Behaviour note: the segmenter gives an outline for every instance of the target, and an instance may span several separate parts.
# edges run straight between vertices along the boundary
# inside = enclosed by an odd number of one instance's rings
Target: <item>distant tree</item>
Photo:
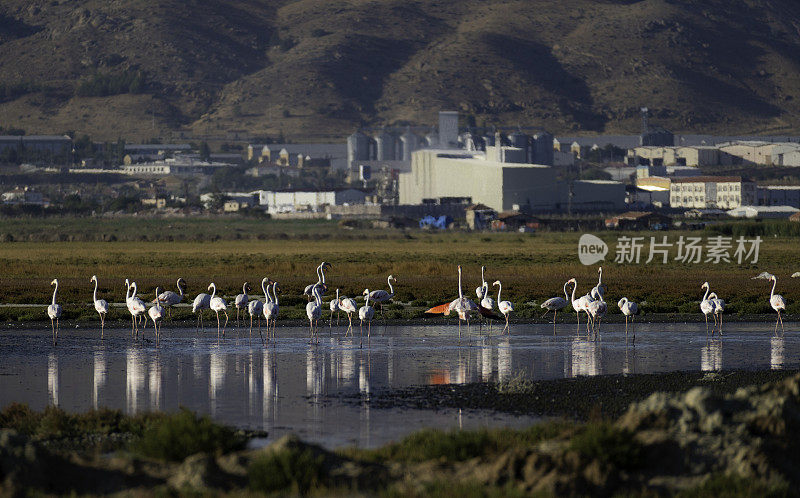
[[[580,175],[580,179],[585,180],[612,180],[612,175],[600,168],[588,168],[584,169]]]

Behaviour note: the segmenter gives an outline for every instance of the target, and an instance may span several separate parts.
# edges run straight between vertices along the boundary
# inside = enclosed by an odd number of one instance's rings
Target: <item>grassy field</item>
[[[96,274],[100,280],[99,296],[111,302],[123,302],[126,277],[138,282],[140,295],[151,300],[156,286],[172,290],[178,277],[186,279],[190,297],[205,291],[210,282],[215,282],[220,293],[230,297],[240,292],[243,281],[251,282],[252,295],[262,294],[258,284],[265,275],[280,282],[282,317],[304,318],[303,288],[316,280],[315,267],[323,259],[333,264],[327,278],[332,292],[338,287],[345,296],[360,295],[364,288],[384,289],[389,273],[397,277],[396,302],[387,308],[389,317],[414,317],[426,307],[457,298],[457,264],[464,267],[464,292],[472,296],[480,281],[480,265],[487,266],[486,281],[502,280],[503,298],[514,302],[517,317],[529,318],[540,315],[539,302],[560,294],[565,281],[574,276],[578,281],[578,295],[585,293],[597,282],[597,265],[585,267],[577,260],[578,233],[488,233],[357,230],[342,230],[332,222],[286,223],[263,220],[132,220],[115,220],[121,232],[146,229],[152,234],[173,234],[173,241],[47,242],[0,242],[0,257],[4,270],[0,283],[0,303],[48,304],[52,293],[50,280],[59,278],[59,303],[65,306],[65,318],[92,317],[90,276]],[[705,280],[729,304],[726,313],[746,315],[771,312],[768,302],[770,287],[767,281],[750,279],[764,270],[779,275],[778,291],[789,301],[789,313],[800,314],[800,279],[787,278],[800,267],[796,261],[798,237],[768,237],[761,245],[759,263],[645,264],[651,234],[660,239],[664,233],[600,232],[600,236],[610,245],[604,266],[603,280],[608,286],[607,301],[614,304],[622,295],[641,303],[644,313],[699,313],[700,286]],[[641,264],[614,264],[615,238],[625,235],[645,236]],[[64,226],[54,222],[37,220],[19,231],[73,235],[87,223],[70,221]],[[44,318],[44,309],[1,307],[0,319],[21,321]],[[706,232],[667,232],[668,240],[675,243],[680,235],[709,236]],[[3,220],[0,231],[8,233],[16,227]],[[194,234],[207,239],[200,242],[189,240]],[[114,312],[118,318],[128,318],[120,309]],[[248,236],[236,241],[237,230]],[[185,309],[178,316],[189,316]]]

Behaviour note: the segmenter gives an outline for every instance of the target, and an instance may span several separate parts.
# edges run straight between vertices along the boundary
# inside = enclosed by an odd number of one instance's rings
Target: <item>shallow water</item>
[[[151,410],[174,410],[182,406],[205,413],[226,424],[269,431],[270,439],[289,432],[330,447],[352,444],[373,448],[423,427],[464,428],[528,425],[536,419],[472,410],[375,409],[362,402],[377,390],[426,384],[505,380],[520,375],[537,380],[589,375],[687,370],[754,369],[797,367],[800,347],[797,323],[787,323],[785,338],[772,337],[772,323],[726,323],[724,339],[707,341],[704,324],[636,324],[636,346],[625,340],[624,324],[605,325],[597,342],[575,337],[575,325],[559,324],[554,337],[552,325],[513,325],[510,335],[498,336],[496,327],[491,337],[459,337],[456,326],[375,326],[370,342],[360,346],[358,337],[344,337],[344,328],[322,329],[318,344],[308,344],[306,328],[278,328],[279,338],[264,348],[257,339],[237,338],[235,329],[229,329],[228,338],[218,342],[215,330],[197,334],[193,329],[165,327],[159,348],[151,340],[132,342],[129,329],[108,330],[102,342],[96,329],[63,329],[57,347],[52,346],[50,329],[11,331],[0,334],[0,407],[16,400],[40,409],[52,403],[72,412],[95,407],[119,408],[130,414]]]

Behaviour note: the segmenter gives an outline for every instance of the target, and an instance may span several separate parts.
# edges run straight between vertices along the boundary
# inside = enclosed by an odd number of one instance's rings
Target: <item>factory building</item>
[[[625,184],[621,182],[608,180],[577,180],[572,183],[572,194],[570,202],[570,210],[573,212],[609,212],[620,211],[626,209],[626,195]]]
[[[696,177],[672,178],[670,188],[670,205],[674,208],[694,208],[703,209],[712,208],[731,209],[746,205],[755,205],[757,201],[757,191],[755,182],[744,181],[740,176],[697,176]]]
[[[284,213],[302,211],[321,211],[326,206],[335,206],[359,204],[364,204],[366,200],[366,194],[360,189],[340,189],[317,191],[290,190],[282,191],[270,191],[260,190],[252,193],[257,196],[259,205],[266,207],[269,213]]]
[[[554,170],[548,166],[519,163],[500,162],[490,154],[508,155],[499,148],[493,148],[493,152],[487,152],[435,149],[425,149],[415,152],[412,157],[411,172],[399,175],[399,204],[421,204],[448,197],[470,198],[472,202],[483,204],[498,212],[526,206],[533,211],[549,211],[561,209],[561,197]]]
[[[720,159],[721,152],[718,148],[710,146],[642,146],[627,150],[627,162],[632,165],[669,166],[690,166],[695,167],[721,164]]]
[[[758,192],[758,206],[791,206],[796,208],[800,208],[800,186],[759,186],[757,190]]]

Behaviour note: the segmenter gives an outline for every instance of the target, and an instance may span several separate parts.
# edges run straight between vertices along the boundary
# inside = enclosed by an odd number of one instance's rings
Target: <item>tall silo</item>
[[[424,136],[427,147],[432,148],[438,147],[439,143],[439,137],[437,132],[435,128],[431,128],[430,132]]]
[[[385,128],[375,136],[376,155],[376,159],[381,161],[388,160],[396,160],[396,140],[395,136],[387,132]]]
[[[508,136],[512,148],[513,147],[523,149],[523,154],[525,158],[526,162],[530,160],[529,149],[529,136],[525,134],[519,129]]]
[[[553,135],[545,131],[543,131],[534,135],[532,139],[532,162],[535,164],[547,165],[552,166],[554,163],[554,139]]]
[[[406,161],[411,161],[411,154],[419,148],[419,140],[417,136],[408,129],[400,136],[402,156],[401,160]]]
[[[353,165],[354,162],[370,160],[372,156],[370,148],[371,144],[371,139],[366,135],[359,131],[357,131],[348,137],[347,142],[348,165]]]

